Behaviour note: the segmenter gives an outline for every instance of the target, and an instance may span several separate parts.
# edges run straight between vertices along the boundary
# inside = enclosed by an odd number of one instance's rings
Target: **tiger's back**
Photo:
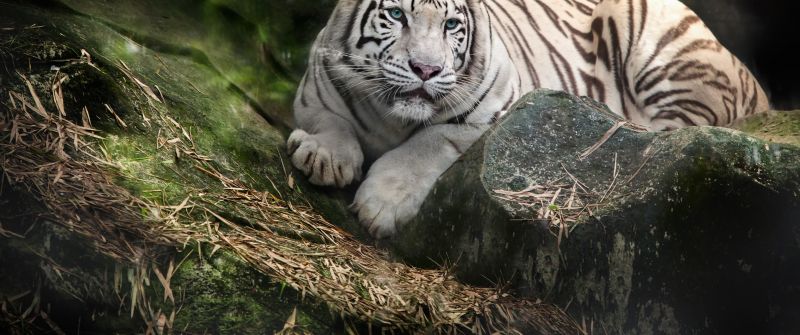
[[[588,96],[607,104],[611,110],[634,122],[659,130],[698,125],[725,125],[745,115],[768,110],[769,102],[763,90],[746,66],[721,45],[694,12],[676,0],[644,0],[612,1],[572,0],[568,1],[538,0],[485,0],[485,5],[497,36],[504,44],[518,72],[517,91],[521,93],[540,87],[563,90],[576,95]]]

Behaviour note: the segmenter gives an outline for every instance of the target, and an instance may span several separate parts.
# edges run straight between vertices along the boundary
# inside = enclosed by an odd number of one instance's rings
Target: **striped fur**
[[[362,222],[378,237],[394,234],[396,225],[411,219],[437,177],[524,93],[542,87],[588,96],[604,103],[625,118],[659,131],[694,125],[726,125],[736,118],[769,109],[764,91],[745,66],[727,51],[692,11],[675,0],[340,0],[326,28],[318,35],[311,52],[309,68],[299,88],[294,108],[297,127],[288,142],[294,165],[310,176],[313,184],[344,186],[360,179],[363,160],[376,161],[355,196],[354,208]]]

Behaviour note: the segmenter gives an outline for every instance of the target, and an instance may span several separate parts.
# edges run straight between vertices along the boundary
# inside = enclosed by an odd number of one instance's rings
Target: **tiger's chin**
[[[421,87],[420,88],[399,94],[391,105],[389,110],[389,114],[406,121],[410,120],[412,121],[423,122],[432,118],[436,115],[440,108],[436,104],[435,100],[428,91]]]
[[[395,100],[389,109],[389,114],[402,120],[411,121],[423,122],[432,118],[435,116],[438,110],[432,101],[422,97],[413,96],[411,97],[401,98]]]

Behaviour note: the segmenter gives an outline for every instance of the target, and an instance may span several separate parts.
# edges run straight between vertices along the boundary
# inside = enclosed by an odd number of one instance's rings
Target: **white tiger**
[[[352,208],[373,236],[384,237],[394,234],[397,226],[411,220],[438,177],[522,94],[541,87],[592,97],[631,121],[658,131],[691,125],[724,125],[741,116],[769,109],[765,93],[746,67],[727,51],[693,12],[675,0],[340,0],[327,24],[312,46],[309,67],[300,85],[293,107],[297,129],[291,134],[287,144],[294,165],[308,175],[313,184],[343,187],[361,179],[363,162],[374,162],[356,193]]]

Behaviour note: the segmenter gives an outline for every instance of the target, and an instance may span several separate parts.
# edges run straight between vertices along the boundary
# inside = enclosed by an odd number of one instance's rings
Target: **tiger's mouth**
[[[427,101],[427,102],[432,103],[434,102],[434,98],[422,87],[406,92],[401,93],[397,96],[405,99],[413,99],[415,98]]]
[[[412,120],[420,122],[431,119],[435,115],[441,111],[436,102],[434,96],[422,87],[420,87],[409,91],[400,93],[396,95],[394,101],[390,103],[389,114],[396,116],[403,120],[407,121]]]

